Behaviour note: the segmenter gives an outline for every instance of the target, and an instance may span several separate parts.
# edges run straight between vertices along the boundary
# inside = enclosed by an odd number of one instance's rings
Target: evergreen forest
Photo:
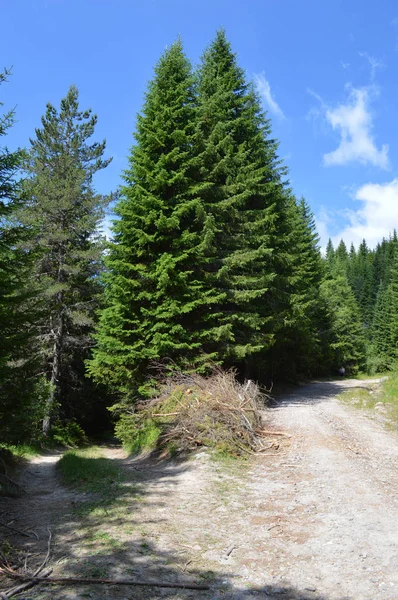
[[[179,39],[164,51],[156,66],[137,119],[126,170],[120,174],[120,187],[107,197],[95,191],[95,175],[110,163],[105,141],[96,139],[97,115],[79,104],[79,90],[72,85],[57,107],[49,103],[25,148],[10,151],[6,137],[18,116],[1,103],[0,130],[0,441],[11,444],[74,440],[111,431],[113,423],[154,394],[157,370],[166,365],[168,370],[207,376],[215,368],[234,369],[239,380],[253,380],[268,388],[275,382],[295,382],[316,377],[336,377],[343,366],[347,375],[393,371],[398,359],[398,239],[394,230],[373,249],[363,240],[359,247],[329,244],[323,255],[310,206],[305,199],[296,197],[289,181],[288,167],[281,161],[269,118],[262,108],[256,88],[243,71],[223,29],[218,32],[196,68],[192,66]],[[115,213],[111,240],[101,232],[108,207]],[[0,76],[0,90],[12,85],[12,74],[5,69]],[[129,440],[126,430],[119,437]]]

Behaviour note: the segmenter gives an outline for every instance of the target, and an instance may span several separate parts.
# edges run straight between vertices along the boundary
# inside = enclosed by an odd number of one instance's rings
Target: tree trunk
[[[50,384],[50,392],[45,404],[45,414],[43,420],[42,432],[44,437],[48,435],[53,414],[61,371],[61,353],[63,338],[63,328],[62,323],[55,335],[55,339],[53,347],[53,357]]]

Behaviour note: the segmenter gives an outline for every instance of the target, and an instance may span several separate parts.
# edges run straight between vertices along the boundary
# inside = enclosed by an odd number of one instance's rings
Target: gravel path
[[[127,490],[116,513],[80,521],[73,507],[84,499],[59,485],[54,466],[57,457],[42,457],[24,471],[23,480],[31,495],[6,508],[2,500],[0,512],[7,510],[16,515],[18,527],[34,523],[44,541],[46,527],[50,525],[54,532],[53,564],[55,573],[61,575],[79,574],[84,565],[102,569],[114,577],[152,578],[168,582],[206,582],[212,587],[209,592],[176,591],[156,588],[88,587],[31,590],[28,598],[41,599],[149,600],[167,597],[173,600],[190,598],[242,600],[248,598],[303,600],[398,600],[398,437],[364,413],[342,405],[335,398],[343,389],[377,383],[377,381],[345,381],[316,383],[298,388],[294,394],[287,395],[265,414],[270,428],[291,435],[270,438],[280,445],[267,456],[253,458],[249,465],[214,463],[204,451],[185,462],[155,462],[145,459],[127,459],[119,449],[106,449],[106,457],[118,462],[136,488],[134,495]]]

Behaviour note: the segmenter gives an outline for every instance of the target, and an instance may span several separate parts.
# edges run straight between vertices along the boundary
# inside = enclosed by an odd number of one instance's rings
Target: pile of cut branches
[[[130,424],[130,435],[141,435],[151,427],[151,431],[157,431],[157,448],[175,451],[185,451],[204,446],[235,456],[250,453],[261,452],[271,447],[263,443],[263,418],[262,413],[269,399],[267,393],[260,390],[259,386],[250,380],[242,384],[237,382],[235,370],[224,371],[216,368],[208,378],[197,374],[174,373],[162,380],[157,397],[136,406],[129,414],[125,414],[117,426],[117,434],[126,434],[128,419]]]

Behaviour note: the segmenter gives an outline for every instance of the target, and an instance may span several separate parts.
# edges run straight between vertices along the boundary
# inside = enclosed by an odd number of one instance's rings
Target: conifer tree
[[[104,207],[110,199],[96,194],[91,180],[97,171],[106,167],[109,161],[102,159],[106,144],[88,141],[94,133],[97,117],[89,110],[80,112],[78,102],[78,91],[75,86],[71,86],[65,98],[61,100],[60,111],[49,103],[42,119],[42,126],[36,130],[26,163],[27,179],[24,192],[26,200],[21,215],[22,222],[30,229],[29,247],[35,254],[36,258],[32,273],[32,283],[36,285],[39,299],[38,313],[35,322],[37,345],[43,370],[46,374],[48,386],[43,423],[43,433],[47,436],[51,421],[59,405],[64,412],[76,410],[82,399],[81,388],[84,384],[82,378],[77,375],[91,345],[90,338],[96,301],[95,297],[99,290],[98,275],[102,268],[103,241],[97,230],[104,216]]]
[[[329,239],[326,248],[326,261],[329,266],[329,269],[331,269],[334,263],[335,253],[335,252],[332,241],[329,237]]]
[[[11,346],[10,341],[12,326],[11,322],[13,310],[11,300],[16,285],[18,288],[18,267],[15,263],[15,229],[11,226],[10,216],[15,208],[16,200],[16,187],[15,178],[16,172],[21,162],[21,152],[11,152],[5,147],[0,147],[0,154],[0,332],[0,366],[7,362]],[[0,137],[4,137],[14,121],[14,115],[12,111],[1,115],[0,120]],[[0,84],[5,82],[9,73],[6,71],[0,74]],[[0,103],[1,108],[4,103]]]
[[[114,225],[114,242],[106,261],[108,272],[105,279],[105,307],[102,312],[96,338],[98,343],[88,369],[97,381],[106,382],[127,395],[133,394],[146,377],[148,364],[153,360],[171,359],[181,366],[188,364],[199,365],[218,358],[214,350],[216,341],[227,335],[215,307],[225,296],[223,290],[214,290],[206,274],[206,264],[214,241],[215,220],[206,213],[195,190],[194,135],[196,108],[194,81],[190,65],[178,40],[162,56],[155,69],[155,76],[149,85],[142,111],[137,119],[136,144],[132,149],[116,213],[120,218]]]
[[[21,241],[26,236],[26,232],[16,218],[16,213],[20,205],[19,197],[20,183],[17,179],[17,173],[22,164],[23,152],[19,150],[11,152],[4,146],[0,146],[0,153],[0,436],[1,440],[16,443],[25,441],[33,435],[33,425],[35,421],[36,407],[33,395],[32,365],[30,327],[29,298],[25,290],[25,281],[30,268],[29,254],[19,248]],[[0,138],[5,137],[14,120],[14,112],[10,111],[0,116]],[[10,72],[4,71],[0,76],[0,84],[6,82]]]
[[[363,367],[365,363],[365,342],[361,320],[360,311],[353,292],[348,282],[345,270],[342,266],[340,269],[327,270],[325,277],[320,287],[321,297],[327,309],[328,323],[328,329],[325,336],[329,351],[329,368],[334,371],[343,366],[350,372],[355,374],[359,368]]]
[[[313,215],[306,201],[302,198],[299,202],[293,201],[292,208],[292,221],[293,225],[291,237],[292,268],[293,274],[290,278],[289,296],[290,308],[283,329],[279,334],[272,352],[273,361],[278,361],[283,369],[285,375],[293,378],[300,374],[308,376],[317,372],[321,372],[323,368],[323,352],[321,335],[322,325],[326,317],[324,306],[319,294],[319,288],[323,274],[323,265],[319,247],[319,237],[317,233]]]
[[[345,266],[345,268],[347,267],[348,257],[347,247],[346,246],[344,240],[341,240],[335,252],[335,257],[339,262]]]
[[[394,320],[393,315],[393,304],[392,291],[391,287],[381,283],[377,295],[372,324],[372,333],[369,362],[372,370],[377,371],[389,370],[393,366],[395,350],[393,343],[392,324]]]
[[[229,364],[246,363],[246,375],[250,367],[250,357],[257,353],[266,351],[273,344],[275,332],[283,318],[281,298],[283,291],[281,263],[286,260],[286,235],[288,228],[286,221],[288,196],[283,180],[284,173],[277,156],[277,144],[270,134],[270,123],[263,113],[253,87],[248,83],[221,29],[203,57],[198,76],[198,107],[196,137],[198,153],[196,160],[199,182],[197,188],[207,214],[211,216],[215,224],[214,252],[209,267],[215,289],[226,292],[226,299],[219,308],[221,313],[220,322],[229,334],[218,346],[217,353]]]

